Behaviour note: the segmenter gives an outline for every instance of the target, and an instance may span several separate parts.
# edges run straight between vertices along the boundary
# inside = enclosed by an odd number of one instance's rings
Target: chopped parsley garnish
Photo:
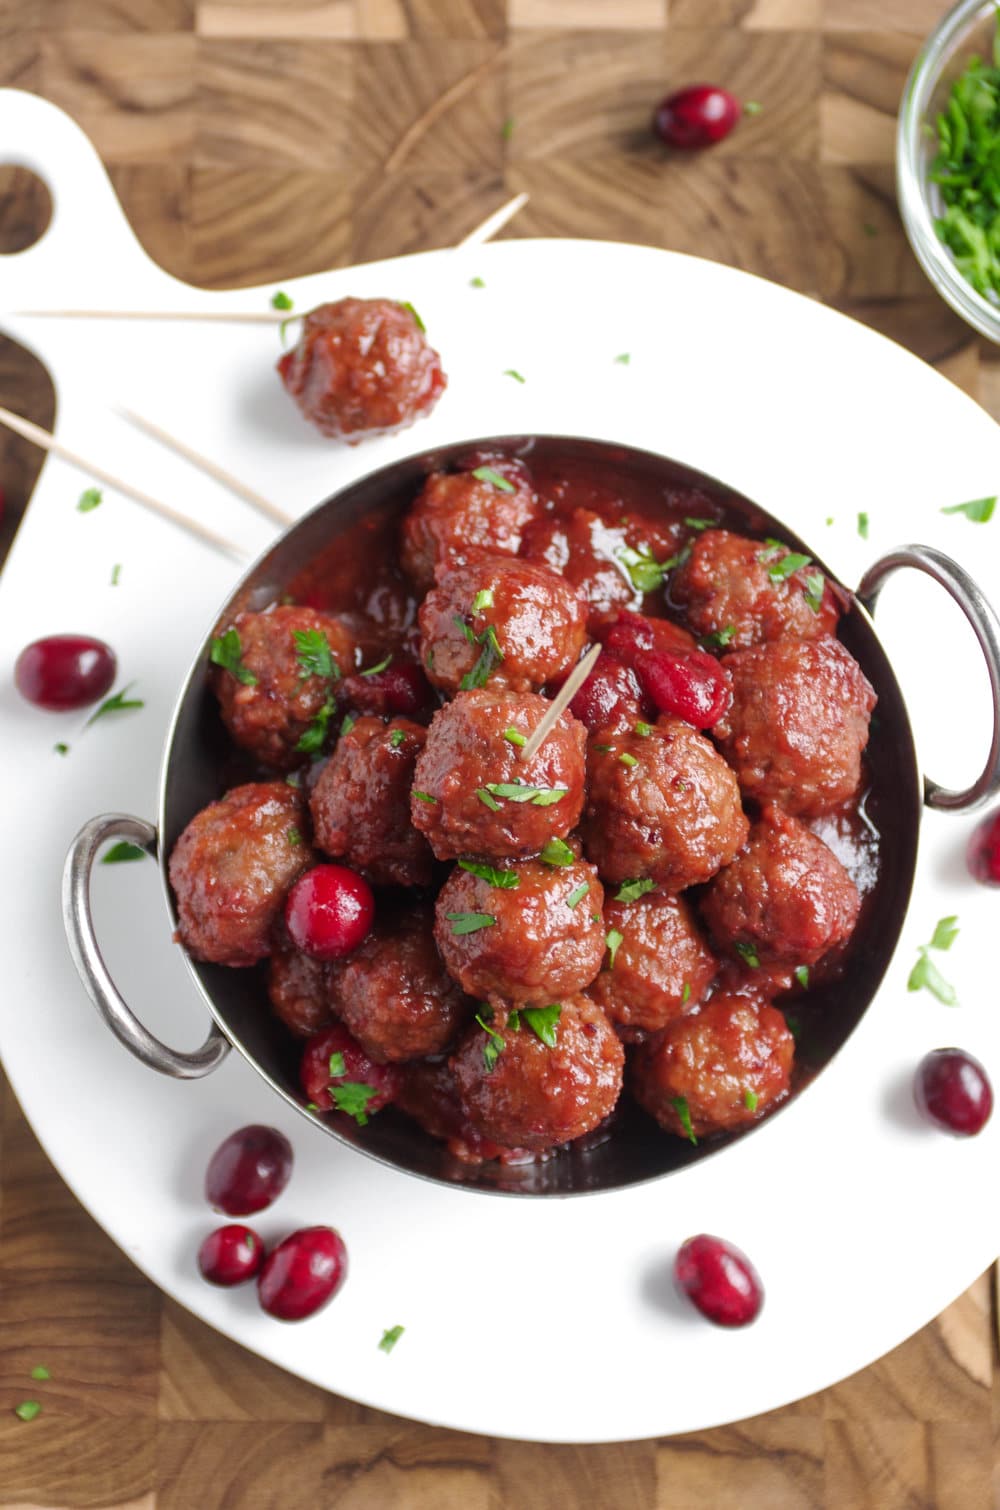
[[[476,593],[471,606],[471,611],[473,615],[478,615],[487,607],[493,606],[494,602],[494,595],[492,589],[481,589]]]
[[[614,358],[615,363],[621,365],[629,365],[630,361],[630,353],[625,352],[618,355]]]
[[[229,672],[243,685],[252,686],[258,685],[258,677],[242,664],[242,647],[238,631],[234,628],[230,628],[221,636],[212,639],[210,651],[210,662]]]
[[[560,1019],[562,1007],[559,1002],[543,1007],[522,1007],[520,1013],[538,1038],[549,1048],[556,1048],[556,1030]]]
[[[99,507],[103,500],[103,495],[100,489],[92,487],[81,493],[76,506],[78,511],[82,513],[87,513]]]
[[[496,918],[488,913],[457,912],[444,915],[452,925],[452,933],[456,935],[466,935],[496,925]]]
[[[930,957],[926,948],[921,948],[919,958],[910,973],[907,984],[908,991],[914,992],[922,988],[927,989],[945,1005],[952,1006],[958,1005],[958,997],[954,987],[946,981]]]
[[[528,739],[513,726],[509,726],[504,732],[504,739],[517,747],[521,747],[525,746]]]
[[[392,652],[381,661],[375,665],[369,668],[361,670],[360,675],[370,677],[379,674],[388,668],[393,659]]]
[[[516,369],[505,369],[502,375],[509,376],[520,384],[524,384],[526,380]]]
[[[614,969],[617,952],[623,940],[623,936],[621,932],[616,929],[611,929],[606,936],[606,944],[609,954],[609,969]]]
[[[397,1325],[385,1330],[378,1345],[379,1349],[386,1353],[390,1353],[403,1334],[405,1329],[402,1325]]]
[[[411,795],[418,800],[426,803],[433,804],[437,803],[439,799],[424,791],[412,789]]]
[[[468,630],[468,637],[481,647],[479,656],[472,669],[461,678],[459,690],[469,690],[485,686],[491,674],[504,659],[504,654],[499,644],[494,626],[489,624],[477,637]]]
[[[283,290],[278,290],[272,296],[270,302],[273,309],[280,311],[289,311],[294,307],[293,300]]]
[[[483,465],[472,472],[472,476],[478,480],[489,483],[503,492],[511,493],[515,492],[515,486],[494,469]]]
[[[520,883],[520,878],[514,870],[497,868],[486,863],[461,858],[458,862],[460,868],[498,888],[505,889],[515,889]]]
[[[615,895],[614,900],[627,903],[633,902],[642,896],[655,889],[657,884],[655,880],[647,878],[624,881]]]
[[[579,903],[588,893],[590,888],[589,883],[585,881],[576,887],[566,898],[566,905],[571,909],[575,909]]]
[[[810,564],[811,560],[809,556],[796,552],[789,552],[784,556],[769,563],[768,568],[768,574],[772,581],[778,582],[786,579],[799,570]],[[763,561],[768,553],[763,553],[757,558]]]
[[[378,1093],[376,1088],[366,1083],[343,1082],[337,1085],[331,1085],[329,1091],[335,1109],[353,1117],[358,1126],[365,1126],[369,1120],[367,1109],[370,1102]]]
[[[758,1104],[758,1095],[752,1090],[747,1087],[744,1091],[744,1103],[747,1109],[752,1113],[756,1111]]]
[[[426,333],[426,326],[418,312],[412,303],[408,301],[400,301],[400,306],[410,314],[421,333]]]
[[[734,946],[736,951],[747,966],[754,969],[759,968],[760,964],[760,960],[756,951],[750,943],[736,942]]]
[[[357,720],[357,714],[350,712],[344,716],[340,726],[339,733],[341,738],[350,732]]]
[[[119,584],[122,567],[121,563],[118,563],[113,566],[110,581],[110,585],[117,586]]]
[[[612,749],[612,745],[602,744],[593,744],[591,747],[592,751],[599,753],[609,753]]]
[[[468,642],[472,644],[477,644],[476,637],[471,627],[461,615],[456,614],[452,616],[452,621],[460,631]]]
[[[30,1376],[34,1381],[47,1381],[51,1378],[50,1371],[44,1366],[39,1365],[32,1368]]]
[[[702,648],[707,650],[714,649],[724,649],[730,644],[736,632],[734,624],[728,624],[720,630],[712,632],[702,637],[699,642]]]
[[[397,749],[401,746],[405,739],[406,735],[405,731],[401,729],[396,729],[391,732],[389,742],[392,749]]]
[[[689,981],[685,981],[683,987],[681,998],[681,1004],[686,1005],[690,999],[692,994],[692,989]]]
[[[492,811],[496,812],[500,810],[500,805],[486,788],[480,788],[476,790],[476,795],[480,801]],[[426,799],[429,800],[437,800],[435,799]]]
[[[810,971],[808,965],[801,965],[795,968],[794,974],[797,981],[804,990],[809,988]]]
[[[637,736],[645,738],[651,734],[652,728],[649,724],[643,721],[637,721],[633,728]]]
[[[952,915],[939,920],[936,926],[929,946],[942,951],[947,951],[951,946],[959,932],[957,915]]]
[[[629,768],[636,767],[639,763],[638,758],[629,752],[621,752],[618,757],[620,763]]]
[[[126,695],[134,683],[129,683],[123,689],[104,700],[86,722],[85,727],[89,727],[99,719],[104,716],[136,709],[141,709],[146,705],[142,699],[130,699]]]
[[[959,273],[983,298],[995,297],[1000,288],[1000,260],[997,240],[1000,211],[1000,183],[997,148],[1000,131],[1000,21],[998,17],[991,61],[971,56],[963,72],[952,82],[946,109],[936,117],[937,152],[930,169],[929,179],[938,186],[945,209],[933,222],[939,239],[950,249]]]
[[[552,866],[564,866],[574,863],[576,857],[572,848],[561,839],[552,839],[546,843],[540,853],[540,859],[545,863]]]
[[[477,289],[486,288],[485,280],[478,276],[475,276],[470,279],[470,286]]]
[[[346,1073],[346,1066],[344,1054],[340,1051],[333,1051],[329,1057],[329,1074],[331,1078],[338,1078],[343,1077]]]
[[[318,1112],[320,1109],[317,1103],[312,1101],[310,1101],[305,1104],[307,1110],[315,1112]]]
[[[516,783],[487,783],[485,790],[494,796],[515,802],[529,802],[533,805],[543,807],[555,804],[568,794],[569,788],[547,788]]]
[[[668,563],[657,562],[648,546],[635,549],[627,545],[619,548],[615,553],[616,558],[624,567],[634,589],[644,594],[653,592],[661,586]]]
[[[487,1024],[492,1020],[492,1010],[489,1014],[489,1018],[485,1018],[485,1012],[490,1009],[484,1009],[484,1013],[476,1015],[475,1020],[487,1035],[487,1039],[483,1047],[483,1060],[486,1073],[493,1073],[498,1057],[505,1047],[503,1036]]]
[[[111,864],[134,861],[146,858],[146,851],[140,847],[127,841],[119,841],[110,847],[102,858],[101,864]]]
[[[512,117],[507,117],[504,121],[501,128],[501,136],[504,141],[509,141],[513,134],[515,127],[515,119]]]
[[[340,679],[340,669],[333,657],[326,634],[323,630],[306,630],[302,631],[292,631],[301,677],[316,676],[326,679]]]
[[[299,772],[295,771],[288,773],[285,777],[285,783],[291,787],[298,789],[301,787],[301,776]]]
[[[57,742],[53,747],[54,751],[61,755],[65,755],[69,753],[70,747],[69,745],[63,742]]]
[[[286,837],[290,846],[295,847],[300,846],[302,842],[302,835],[297,827],[291,825],[286,832]]]
[[[711,519],[692,517],[684,517],[684,524],[690,529],[697,532],[716,527],[718,521]]]
[[[326,740],[330,721],[336,709],[336,702],[333,695],[329,694],[324,703],[313,718],[295,745],[296,751],[308,754],[315,754],[320,752]]]
[[[864,539],[869,539],[869,516],[867,512],[859,511],[857,515],[857,531],[860,537]]]
[[[25,1422],[33,1421],[41,1412],[42,1408],[39,1402],[31,1400],[26,1400],[17,1405],[14,1410],[15,1415],[21,1420]]]
[[[520,1027],[520,1013],[519,1009],[513,1009],[508,1013],[507,1022],[507,1026],[510,1031],[515,1032],[519,1031]]]
[[[754,116],[760,114],[763,107],[759,102],[752,100],[745,103],[743,107],[743,114],[750,116]]]
[[[688,1102],[684,1096],[670,1098],[670,1103],[677,1115],[685,1136],[695,1147],[698,1140],[694,1133]]]
[[[814,613],[818,614],[821,608],[825,587],[825,578],[821,572],[817,571],[807,575],[804,579],[804,594],[807,604]]]
[[[939,511],[946,515],[963,514],[971,521],[983,523],[988,522],[992,518],[997,502],[996,496],[977,499],[956,505],[943,508]]]

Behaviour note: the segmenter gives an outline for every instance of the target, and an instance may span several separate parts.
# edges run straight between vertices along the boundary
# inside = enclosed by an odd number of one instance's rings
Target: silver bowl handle
[[[924,777],[924,802],[933,809],[955,812],[972,811],[994,796],[1000,786],[1000,620],[981,590],[964,569],[944,554],[928,546],[912,544],[900,547],[877,560],[865,573],[855,594],[872,616],[880,592],[886,580],[898,569],[908,567],[924,572],[945,588],[965,614],[979,642],[985,658],[992,696],[993,720],[991,744],[984,768],[975,782],[963,791],[951,791]]]
[[[174,1050],[160,1041],[142,1025],[120,995],[107,968],[96,939],[90,900],[90,878],[99,847],[110,837],[125,838],[138,844],[156,857],[157,830],[147,822],[125,814],[108,814],[95,817],[83,826],[71,844],[63,871],[62,894],[63,917],[70,951],[90,999],[117,1039],[140,1061],[163,1074],[182,1079],[200,1078],[219,1066],[232,1045],[213,1022],[203,1046],[189,1053]]]

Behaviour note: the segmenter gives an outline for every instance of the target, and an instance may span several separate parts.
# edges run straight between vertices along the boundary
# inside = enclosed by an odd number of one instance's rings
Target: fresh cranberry
[[[630,666],[634,666],[635,658],[639,652],[660,649],[682,653],[694,647],[694,639],[684,630],[667,619],[655,619],[627,610],[621,610],[612,622],[597,629],[597,634],[607,651],[613,654]]]
[[[713,657],[703,652],[693,651],[681,654],[663,650],[642,651],[635,657],[635,667],[640,682],[660,712],[672,714],[683,719],[698,729],[711,729],[729,708],[733,699],[728,675]]]
[[[914,1083],[914,1092],[918,1109],[931,1121],[941,1128],[960,1136],[971,1136],[979,1133],[989,1119],[993,1108],[993,1092],[985,1069],[974,1057],[959,1049],[949,1048],[932,1051],[924,1058],[917,1070]]]
[[[414,715],[433,705],[434,698],[432,689],[421,666],[414,662],[400,660],[393,662],[383,671],[370,675],[353,675],[345,679],[338,688],[338,700],[358,712],[377,716]]]
[[[969,869],[974,878],[986,884],[1000,885],[1000,811],[978,824],[970,839],[967,851],[967,861]]]
[[[258,1277],[258,1295],[262,1308],[275,1318],[290,1321],[305,1319],[324,1307],[342,1286],[347,1274],[347,1250],[342,1238],[334,1229],[322,1225],[295,1231],[270,1252]]]
[[[103,697],[113,685],[117,666],[115,654],[107,644],[93,637],[81,635],[52,635],[33,642],[22,650],[15,665],[14,678],[17,689],[26,700],[39,707],[51,711],[68,711],[83,708]]]
[[[607,728],[622,729],[630,727],[643,716],[645,700],[636,675],[619,657],[605,650],[589,676],[579,689],[569,704],[570,713],[585,725],[592,734]]]
[[[374,1092],[370,1097],[352,1095],[351,1104],[358,1109],[351,1113],[361,1124],[398,1096],[402,1083],[401,1071],[390,1065],[376,1065],[344,1026],[338,1024],[316,1034],[307,1042],[300,1065],[300,1082],[309,1101],[325,1112],[336,1108],[331,1090],[341,1085],[370,1087]]]
[[[757,1317],[763,1303],[764,1293],[760,1279],[747,1257],[735,1246],[718,1237],[702,1234],[686,1240],[679,1250],[674,1263],[674,1277],[679,1287],[706,1318],[720,1326],[735,1327],[747,1325]]]
[[[715,86],[702,84],[687,87],[665,98],[656,109],[653,120],[653,130],[668,145],[683,149],[703,148],[720,141],[731,132],[741,115],[741,106],[731,93]]]
[[[198,1267],[203,1277],[212,1284],[227,1287],[243,1283],[255,1276],[264,1262],[265,1250],[260,1237],[247,1226],[231,1224],[216,1229],[205,1238],[198,1252]]]
[[[375,904],[370,886],[357,872],[340,865],[324,863],[303,874],[290,890],[285,906],[285,920],[288,932],[297,948],[316,959],[331,960],[342,958],[356,948],[368,934],[374,920]]]
[[[276,1129],[259,1125],[250,1125],[231,1134],[213,1154],[206,1173],[205,1194],[210,1206],[230,1216],[248,1215],[269,1207],[285,1189],[292,1171],[293,1153],[289,1141]]]

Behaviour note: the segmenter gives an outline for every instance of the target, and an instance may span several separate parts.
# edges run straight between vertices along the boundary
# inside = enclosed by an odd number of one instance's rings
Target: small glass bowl
[[[896,159],[897,196],[905,231],[918,261],[938,292],[971,327],[1000,345],[1000,305],[979,294],[959,272],[951,253],[935,231],[934,220],[945,208],[937,186],[930,181],[930,169],[938,148],[933,126],[938,114],[944,111],[952,83],[962,73],[973,55],[991,58],[997,23],[996,0],[961,0],[939,22],[916,59],[905,86],[897,126]]]

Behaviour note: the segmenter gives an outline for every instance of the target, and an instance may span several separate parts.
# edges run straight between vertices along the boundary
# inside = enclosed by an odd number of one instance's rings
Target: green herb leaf
[[[613,746],[605,744],[594,744],[590,747],[592,751],[598,753],[607,753],[611,752]]]
[[[505,889],[514,889],[520,885],[520,876],[512,869],[503,869],[495,867],[483,862],[465,859],[461,859],[457,862],[460,868],[498,888]]]
[[[702,648],[707,650],[714,649],[724,649],[730,644],[736,632],[734,624],[727,624],[724,628],[701,637],[699,643]]]
[[[17,1417],[25,1422],[33,1421],[41,1412],[42,1408],[38,1401],[26,1400],[16,1406],[14,1412]]]
[[[818,614],[821,608],[825,587],[825,578],[821,572],[816,571],[807,575],[804,579],[804,594],[807,604],[814,613]]]
[[[507,1022],[507,1028],[514,1033],[520,1029],[520,1010],[514,1009],[508,1013]]]
[[[621,752],[618,757],[620,763],[629,768],[636,767],[639,763],[638,758],[629,752]]]
[[[381,661],[375,665],[369,668],[361,670],[360,675],[368,677],[374,676],[382,672],[388,668],[394,658],[391,652]]]
[[[229,672],[243,685],[252,686],[258,685],[258,677],[242,664],[242,647],[238,631],[234,628],[229,628],[223,635],[212,639],[210,650],[210,662]]]
[[[515,119],[512,117],[507,117],[504,121],[501,128],[501,136],[504,141],[509,141],[513,134],[515,127]]]
[[[565,866],[575,863],[576,857],[572,848],[561,839],[552,839],[545,844],[540,854],[540,859],[545,863],[551,866]]]
[[[957,915],[952,915],[939,920],[936,926],[929,947],[946,952],[953,943],[959,932]]]
[[[119,841],[110,847],[102,858],[101,864],[112,864],[145,859],[147,855],[145,850],[135,844],[125,841]]]
[[[329,723],[336,709],[336,700],[331,692],[295,745],[295,751],[308,754],[316,754],[321,751],[327,738]]]
[[[649,736],[652,732],[652,727],[647,723],[640,720],[635,723],[634,730],[637,736],[644,738]]]
[[[446,918],[452,923],[452,933],[456,935],[464,935],[473,933],[496,925],[496,918],[490,914],[467,912],[445,913]]]
[[[408,301],[400,301],[400,307],[407,311],[413,319],[421,333],[426,333],[426,326],[418,312],[412,303]]]
[[[714,519],[691,517],[684,517],[684,524],[691,530],[698,532],[717,527],[718,521]]]
[[[487,1018],[485,1008],[484,1012],[476,1015],[475,1020],[487,1035],[487,1039],[483,1047],[483,1060],[485,1069],[488,1074],[493,1072],[498,1058],[506,1045],[503,1036],[488,1025],[493,1015],[491,1009]]]
[[[326,633],[322,630],[292,631],[302,677],[315,676],[327,679],[340,679],[340,669],[332,654]]]
[[[475,276],[470,279],[470,286],[477,289],[481,289],[487,287],[485,282],[480,276]]]
[[[560,1019],[562,1007],[559,1002],[543,1007],[522,1007],[521,1014],[538,1038],[549,1048],[555,1048],[557,1040],[556,1030]]]
[[[333,1051],[329,1057],[329,1076],[334,1079],[342,1077],[346,1074],[346,1064],[343,1052],[339,1051]]]
[[[104,700],[86,722],[85,727],[89,727],[99,719],[105,716],[136,709],[141,709],[146,705],[142,699],[130,699],[126,695],[134,683],[129,683],[123,689]]]
[[[995,496],[972,500],[962,504],[943,508],[939,511],[946,515],[963,514],[972,522],[989,522],[993,515],[997,501]]]
[[[635,549],[626,545],[615,551],[615,557],[624,566],[632,586],[638,592],[645,594],[653,592],[662,586],[667,563],[657,562],[648,546]]]
[[[608,968],[613,971],[618,950],[623,940],[623,936],[621,932],[616,929],[611,929],[606,936],[606,945],[610,956]]]
[[[520,803],[529,802],[533,805],[544,807],[552,805],[568,794],[569,788],[546,788],[517,783],[487,783],[486,790],[493,796]]]
[[[481,589],[475,596],[471,606],[471,612],[474,616],[479,614],[487,607],[493,606],[494,602],[494,595],[492,589]]]
[[[696,1146],[698,1141],[694,1133],[687,1099],[682,1096],[670,1098],[670,1103],[679,1118],[684,1134],[690,1143]]]
[[[810,972],[808,965],[801,965],[795,968],[794,975],[800,986],[804,989],[809,989]]]
[[[507,493],[512,493],[516,491],[514,485],[495,470],[487,466],[482,466],[472,471],[472,476],[477,479],[491,484],[498,489]]]
[[[519,372],[514,369],[506,369],[502,375],[505,375],[510,377],[519,383],[524,384],[526,380]]]
[[[771,579],[776,582],[786,579],[799,570],[810,564],[811,558],[801,553],[791,552],[768,565],[768,574]]]
[[[340,726],[339,735],[341,738],[350,732],[357,720],[357,714],[350,712],[344,716]]]
[[[759,102],[751,100],[746,102],[743,107],[743,113],[748,116],[755,116],[761,113],[763,107]]]
[[[406,737],[405,731],[397,728],[391,732],[389,742],[391,748],[398,749],[403,743]]]
[[[457,614],[452,616],[452,621],[460,631],[468,642],[475,645],[477,642],[475,634],[471,627],[461,615]]]
[[[402,1325],[396,1325],[391,1328],[385,1330],[378,1345],[379,1349],[386,1353],[390,1353],[403,1334],[405,1329]]]
[[[367,1108],[370,1102],[378,1093],[374,1087],[366,1083],[343,1082],[329,1087],[329,1092],[336,1110],[353,1117],[358,1126],[365,1126],[369,1119]]]
[[[685,980],[683,987],[681,998],[681,1005],[685,1005],[691,1000],[692,990],[690,983]]]
[[[614,359],[615,363],[621,365],[629,365],[630,361],[630,353],[624,352],[617,355]]]
[[[272,296],[270,302],[273,309],[281,311],[290,311],[294,306],[293,301],[283,290],[278,290]]]
[[[489,624],[477,638],[477,642],[482,647],[478,658],[471,671],[465,674],[460,681],[460,690],[469,690],[485,686],[491,673],[505,658],[497,638],[494,626]]]
[[[76,506],[78,511],[82,513],[87,513],[99,507],[103,500],[103,493],[98,489],[92,486],[81,493]]]
[[[39,1365],[32,1368],[30,1376],[33,1380],[42,1382],[47,1381],[51,1378],[50,1371],[44,1366]]]
[[[110,581],[110,585],[115,586],[119,585],[120,575],[122,568],[122,564],[118,563],[113,566]]]
[[[623,882],[615,894],[614,900],[627,903],[633,902],[656,888],[657,881],[647,878],[642,878]]]
[[[575,909],[579,903],[589,892],[589,882],[582,882],[566,897],[566,905],[571,909]]]
[[[759,968],[760,964],[760,960],[756,951],[752,945],[748,943],[736,942],[734,948],[747,966],[754,969]]]
[[[747,1109],[752,1113],[756,1111],[758,1104],[758,1097],[755,1092],[748,1088],[744,1090],[744,1103]]]
[[[926,989],[945,1005],[952,1006],[958,1005],[958,998],[954,987],[946,981],[930,958],[926,949],[921,949],[919,959],[911,971],[907,984],[908,991],[914,992],[922,988]]]
[[[439,799],[424,791],[412,789],[410,794],[416,799],[429,804],[436,804]]]
[[[867,512],[860,511],[857,515],[857,531],[860,537],[867,540],[869,537],[869,516]]]
[[[492,811],[496,812],[500,810],[500,805],[492,795],[486,788],[480,788],[476,790],[476,795],[480,801]]]
[[[310,1101],[305,1104],[307,1110],[314,1112],[318,1112],[320,1109],[317,1103]]]
[[[524,747],[527,742],[527,738],[511,725],[504,732],[504,739],[517,747]]]
[[[58,742],[53,746],[54,752],[64,755],[68,754],[70,750],[70,746],[63,742]]]
[[[290,846],[295,847],[300,846],[302,842],[302,836],[298,828],[294,826],[290,826],[286,831],[286,838]]]

